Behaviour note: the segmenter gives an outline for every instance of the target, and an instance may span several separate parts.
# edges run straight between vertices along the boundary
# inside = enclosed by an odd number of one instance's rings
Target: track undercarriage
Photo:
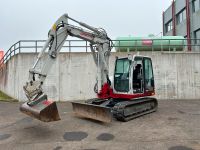
[[[141,98],[130,100],[108,99],[110,100],[96,99],[92,99],[88,100],[84,103],[78,103],[72,102],[73,106],[73,109],[76,114],[84,117],[105,122],[111,122],[112,118],[113,117],[120,121],[128,121],[135,118],[139,117],[143,115],[151,113],[156,111],[157,109],[158,104],[156,99],[151,97],[144,97],[146,98]]]

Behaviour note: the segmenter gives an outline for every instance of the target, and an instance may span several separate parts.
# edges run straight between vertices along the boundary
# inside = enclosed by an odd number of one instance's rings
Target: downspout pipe
[[[187,29],[187,39],[188,51],[191,51],[191,33],[190,35],[191,31],[190,18],[190,4],[189,0],[185,0],[186,2],[186,15]]]
[[[165,27],[165,22],[164,17],[165,19],[164,12],[163,10],[162,17],[163,29],[163,36],[165,36],[165,30],[166,32]]]
[[[172,15],[173,29],[173,36],[176,36],[176,20],[175,7],[175,0],[173,0],[172,3]]]

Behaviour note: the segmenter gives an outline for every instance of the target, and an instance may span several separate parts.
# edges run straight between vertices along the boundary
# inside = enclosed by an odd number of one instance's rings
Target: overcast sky
[[[10,46],[16,42],[20,40],[27,40],[46,39],[48,31],[54,22],[60,16],[65,13],[68,13],[69,16],[78,20],[86,23],[95,27],[103,27],[111,38],[114,39],[119,36],[146,36],[150,34],[159,34],[162,30],[162,12],[171,4],[171,0],[0,0],[0,49],[7,51]]]

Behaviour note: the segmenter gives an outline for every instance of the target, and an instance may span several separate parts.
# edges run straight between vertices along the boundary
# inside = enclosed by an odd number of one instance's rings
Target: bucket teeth
[[[79,116],[86,118],[90,118],[91,119],[100,121],[104,122],[109,123],[112,121],[112,114],[110,108],[97,105],[83,103],[71,102],[72,104],[74,113]]]
[[[48,97],[44,96],[36,101],[29,103],[31,102],[27,102],[21,105],[20,110],[23,113],[44,122],[49,122],[56,121],[60,120],[60,117],[57,108],[56,102],[51,101],[46,99]]]

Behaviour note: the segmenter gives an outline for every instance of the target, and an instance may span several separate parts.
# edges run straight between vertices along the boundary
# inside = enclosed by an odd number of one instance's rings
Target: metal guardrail
[[[169,51],[173,51],[174,50],[173,48],[181,45],[172,45],[173,41],[182,41],[182,45],[181,43],[182,49],[186,51],[188,46],[189,46],[193,49],[196,49],[196,47],[200,53],[200,39],[191,39],[191,43],[193,43],[189,45],[185,44],[187,43],[187,39],[140,39],[138,40],[112,40],[113,43],[119,43],[116,45],[114,44],[113,47],[118,48],[127,48],[127,49],[131,47],[134,51],[137,51],[138,49],[146,46],[147,47],[151,46],[151,50],[154,51],[154,43],[158,42],[162,43],[160,45],[156,45],[157,49],[158,48],[160,47],[160,51],[164,50],[163,49],[163,47],[168,47]],[[3,57],[0,61],[0,68],[13,56],[19,53],[35,53],[40,52],[44,44],[45,40],[20,40],[11,46],[7,52],[5,53]],[[90,49],[89,42],[81,40],[66,40],[66,41],[62,48],[61,52],[90,52]],[[141,45],[141,41],[152,41],[151,45]],[[130,42],[133,44],[124,45],[123,42]]]

